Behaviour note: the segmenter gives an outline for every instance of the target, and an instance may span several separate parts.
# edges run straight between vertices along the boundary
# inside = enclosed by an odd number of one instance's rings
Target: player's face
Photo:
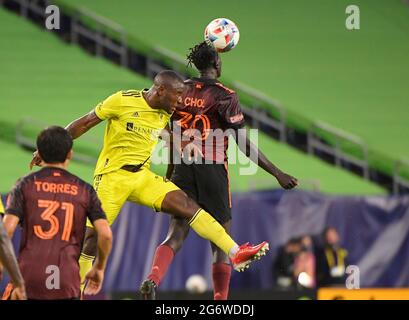
[[[169,90],[167,95],[166,96],[166,103],[164,103],[167,112],[169,113],[173,113],[182,103],[182,97],[185,88],[183,83],[181,83],[176,85],[171,89]]]

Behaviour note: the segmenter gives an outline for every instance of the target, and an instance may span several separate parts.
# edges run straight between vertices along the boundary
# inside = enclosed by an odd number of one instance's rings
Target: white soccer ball
[[[204,36],[205,41],[213,45],[218,52],[226,52],[231,50],[236,47],[239,41],[240,35],[239,30],[235,23],[229,19],[223,18],[217,18],[210,22],[205,29]]]
[[[189,277],[186,282],[186,290],[191,293],[197,294],[200,293],[204,293],[207,289],[207,283],[205,279],[202,275],[198,274],[194,274]]]

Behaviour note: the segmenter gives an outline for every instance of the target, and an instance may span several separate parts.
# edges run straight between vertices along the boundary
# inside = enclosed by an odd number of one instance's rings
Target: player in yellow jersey
[[[211,241],[229,256],[235,269],[241,271],[248,267],[251,262],[265,254],[268,249],[268,243],[264,242],[255,246],[246,244],[239,247],[226,232],[224,228],[209,214],[199,206],[174,184],[165,178],[157,176],[149,169],[151,153],[156,145],[161,131],[166,127],[173,112],[179,105],[184,89],[184,81],[178,74],[172,71],[163,71],[155,77],[154,82],[149,90],[138,90],[120,91],[110,96],[89,113],[69,124],[66,128],[75,140],[90,129],[105,120],[107,121],[103,147],[96,166],[94,181],[94,185],[110,224],[114,222],[122,206],[127,200],[150,207],[157,211],[161,211],[187,219],[191,228],[202,237]],[[80,271],[82,280],[92,266],[92,262],[96,253],[96,234],[92,226],[88,224],[82,254],[80,260]],[[31,165],[41,165],[40,160],[35,152]]]

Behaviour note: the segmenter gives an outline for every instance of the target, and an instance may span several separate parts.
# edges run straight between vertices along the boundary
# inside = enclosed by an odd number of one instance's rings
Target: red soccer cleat
[[[260,260],[262,256],[266,255],[266,253],[269,249],[269,243],[265,241],[255,246],[251,246],[248,242],[240,246],[238,251],[235,255],[231,260],[233,267],[236,271],[241,272],[248,268],[251,262],[255,260]]]

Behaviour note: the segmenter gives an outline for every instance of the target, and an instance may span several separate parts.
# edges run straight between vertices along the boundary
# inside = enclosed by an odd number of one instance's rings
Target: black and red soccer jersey
[[[194,137],[195,141],[200,140],[202,145],[202,151],[206,160],[222,163],[227,159],[226,153],[228,145],[228,136],[225,132],[229,129],[237,129],[244,126],[244,117],[236,93],[216,80],[212,79],[197,78],[193,78],[185,81],[186,89],[183,99],[182,107],[177,110],[172,117],[173,129],[175,132],[175,126],[179,126],[184,135]]]
[[[80,281],[78,261],[85,233],[86,217],[92,222],[98,219],[106,219],[101,204],[92,186],[66,171],[58,168],[46,167],[19,180],[10,194],[7,203],[6,213],[18,216],[22,227],[22,236],[19,254],[19,264],[26,286],[28,299],[66,299],[78,297],[80,293]]]

